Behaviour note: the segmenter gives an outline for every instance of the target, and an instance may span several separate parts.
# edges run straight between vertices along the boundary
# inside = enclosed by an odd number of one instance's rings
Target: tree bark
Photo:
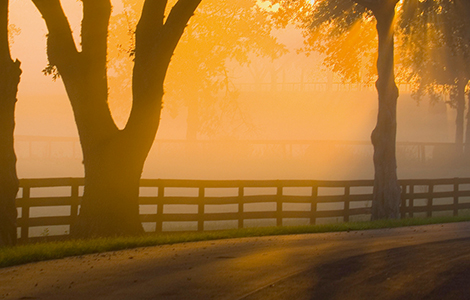
[[[79,237],[105,236],[120,235],[132,235],[143,233],[139,215],[139,195],[140,179],[146,155],[139,157],[134,149],[139,145],[134,145],[124,139],[121,131],[116,136],[105,142],[99,144],[90,151],[86,151],[85,168],[85,188],[78,221],[72,229],[72,235]]]
[[[464,153],[465,161],[470,163],[470,95],[467,95],[467,106],[469,109],[467,109],[466,120],[465,138]]]
[[[8,0],[1,0],[0,3],[0,246],[10,246],[16,244],[17,236],[17,228],[16,221],[17,217],[16,202],[16,196],[19,188],[19,184],[16,171],[16,156],[14,150],[14,129],[15,125],[14,114],[17,97],[17,93],[21,72],[19,60],[13,61],[10,54],[8,38]]]
[[[396,146],[396,134],[397,126],[396,115],[398,94],[398,89],[395,82],[394,67],[394,32],[393,25],[394,21],[396,0],[390,1],[386,0],[372,9],[377,22],[378,44],[378,58],[377,62],[378,78],[376,85],[379,103],[377,124],[372,133],[371,138],[374,149],[374,167],[375,171],[372,210],[372,220],[380,219],[400,218],[400,188],[397,177]]]
[[[61,75],[74,112],[83,152],[85,172],[85,186],[78,221],[70,231],[77,237],[132,235],[143,233],[139,215],[139,195],[140,179],[144,163],[152,145],[159,125],[162,106],[163,84],[172,55],[188,21],[201,0],[179,0],[174,6],[165,21],[164,16],[167,1],[146,0],[136,31],[136,41],[134,67],[132,80],[133,106],[125,129],[119,130],[111,116],[108,104],[107,65],[107,40],[109,19],[111,11],[111,0],[83,0],[83,14],[81,38],[82,51],[78,52],[73,40],[69,23],[63,11],[59,0],[32,0],[44,18],[49,31],[47,51],[50,63],[56,66]]]
[[[455,122],[456,126],[455,143],[455,153],[456,157],[462,156],[462,153],[464,142],[465,114],[465,91],[467,80],[462,77],[460,77],[457,82],[456,89],[455,97],[456,109],[456,118]]]

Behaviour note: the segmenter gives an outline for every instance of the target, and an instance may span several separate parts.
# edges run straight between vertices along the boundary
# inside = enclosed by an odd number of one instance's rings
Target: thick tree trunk
[[[17,216],[16,203],[16,197],[19,187],[16,169],[16,156],[14,150],[14,136],[13,138],[15,124],[14,115],[17,98],[17,91],[21,73],[20,62],[18,61],[13,62],[10,55],[8,40],[8,0],[2,0],[0,3],[0,105],[0,246],[15,245],[17,238],[17,231],[16,220]]]
[[[16,217],[17,219],[16,198],[19,186],[16,170],[16,156],[14,150],[14,140],[13,136],[15,123],[14,119],[14,115],[16,100],[17,88],[20,78],[21,71],[19,62],[7,61],[0,64],[0,160],[0,246],[5,245],[12,245],[16,244],[17,234]]]
[[[124,235],[134,235],[144,233],[139,216],[139,195],[140,179],[145,159],[145,156],[139,158],[135,153],[134,149],[136,145],[132,145],[117,137],[105,143],[100,143],[91,151],[85,153],[85,188],[78,221],[72,229],[72,234],[77,237],[109,236]]]
[[[114,125],[106,105],[107,95],[102,88],[107,86],[103,82],[97,87],[98,78],[90,83],[89,79],[93,76],[77,69],[74,75],[64,74],[63,78],[67,92],[73,107],[83,152],[85,175],[85,183],[78,221],[72,227],[71,233],[76,237],[83,238],[88,237],[130,235],[138,235],[144,233],[139,214],[139,194],[140,180],[145,160],[151,148],[159,125],[162,99],[163,95],[163,84],[154,84],[156,92],[151,96],[155,99],[140,114],[143,120],[154,120],[148,122],[145,127],[138,131],[130,130],[128,126],[121,131]],[[89,111],[85,116],[80,113],[84,110],[83,103],[87,105],[94,105],[96,109]],[[94,91],[98,92],[90,96]]]
[[[399,208],[400,204],[400,188],[397,178],[396,149],[396,113],[398,93],[398,89],[395,83],[394,68],[394,47],[393,24],[395,12],[395,4],[386,4],[374,11],[377,22],[377,28],[379,44],[377,67],[378,71],[378,79],[376,83],[378,94],[379,104],[377,124],[372,133],[371,139],[374,147],[374,166],[375,170],[374,185],[372,208],[372,219],[399,218],[400,214]]]
[[[470,162],[470,95],[467,95],[467,106],[469,109],[467,110],[466,119],[465,139],[464,152],[465,160],[466,162]]]
[[[161,86],[160,101],[150,104],[146,113],[154,122],[150,124],[143,130],[138,132],[130,131],[126,128],[121,131],[115,128],[98,135],[87,125],[79,126],[83,122],[77,114],[79,107],[75,111],[83,153],[85,174],[85,184],[78,221],[73,227],[71,232],[76,237],[116,236],[121,235],[138,235],[144,233],[139,214],[139,194],[140,180],[144,163],[153,143],[158,128],[160,117],[161,100],[163,94]],[[73,88],[66,84],[69,97],[74,99],[75,95],[69,91]],[[75,104],[80,101],[74,100]],[[104,124],[101,128],[105,128]]]

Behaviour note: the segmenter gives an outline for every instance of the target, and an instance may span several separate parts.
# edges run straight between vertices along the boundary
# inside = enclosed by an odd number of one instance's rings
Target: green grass
[[[220,231],[204,232],[180,233],[151,234],[132,237],[100,238],[84,240],[73,240],[58,242],[52,242],[32,244],[0,248],[0,267],[5,267],[46,260],[57,259],[73,256],[142,247],[181,243],[221,239],[298,234],[350,231],[389,228],[433,224],[457,222],[470,221],[470,216],[456,217],[414,218],[399,220],[384,220],[365,222],[342,223],[323,225],[314,225],[283,227],[272,227],[241,229]]]

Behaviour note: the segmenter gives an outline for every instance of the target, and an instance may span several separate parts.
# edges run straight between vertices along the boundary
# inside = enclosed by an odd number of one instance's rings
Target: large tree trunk
[[[162,83],[159,94],[155,97],[160,100],[148,105],[146,113],[149,120],[155,120],[145,125],[145,130],[135,131],[129,130],[129,126],[122,130],[112,127],[105,131],[106,121],[99,127],[103,130],[100,135],[93,127],[88,126],[90,121],[86,122],[77,112],[81,111],[80,105],[74,109],[76,121],[78,125],[84,160],[85,178],[85,186],[78,221],[72,228],[72,234],[77,237],[115,236],[120,235],[136,235],[144,233],[139,214],[139,195],[140,179],[145,161],[153,143],[159,124],[161,103],[163,88]],[[81,103],[86,101],[86,94],[77,93],[82,100],[75,99],[77,94],[73,94],[75,84],[86,87],[86,75],[85,78],[72,80],[64,79],[69,82],[66,85],[68,94],[73,103]],[[106,119],[107,115],[100,115],[95,111],[100,120]],[[89,86],[86,90],[94,90]],[[140,115],[144,118],[144,112]]]
[[[372,210],[372,219],[396,218],[400,218],[400,188],[397,177],[396,148],[396,129],[397,131],[396,113],[398,93],[398,89],[395,83],[394,68],[394,36],[393,24],[395,13],[395,7],[396,1],[386,1],[378,8],[373,10],[377,23],[377,28],[379,44],[377,67],[378,73],[378,79],[376,83],[378,94],[379,104],[377,124],[372,133],[371,138],[374,149],[374,165],[375,171]]]
[[[124,235],[132,235],[144,233],[139,216],[139,195],[140,179],[145,159],[145,156],[137,156],[135,150],[136,146],[121,138],[124,132],[119,132],[118,136],[96,146],[93,151],[84,153],[85,175],[85,188],[80,211],[80,217],[77,223],[72,229],[72,235],[80,237]]]
[[[8,0],[2,0],[0,3],[0,105],[0,246],[15,245],[17,238],[17,231],[16,220],[17,216],[16,203],[16,197],[19,187],[16,169],[16,156],[14,150],[14,129],[15,123],[14,116],[15,106],[17,99],[17,91],[21,73],[20,65],[19,61],[12,61],[9,50],[8,35]]]
[[[464,154],[465,160],[466,162],[470,162],[470,95],[467,95],[467,108],[468,106],[466,117],[466,122],[465,137]]]

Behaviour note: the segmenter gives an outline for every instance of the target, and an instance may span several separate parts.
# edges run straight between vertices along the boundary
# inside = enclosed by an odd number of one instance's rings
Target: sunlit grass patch
[[[455,217],[413,218],[398,220],[384,220],[365,222],[339,223],[334,224],[275,227],[237,229],[220,231],[200,232],[151,234],[131,237],[100,238],[84,240],[73,240],[58,242],[52,242],[22,245],[11,247],[0,248],[0,267],[4,267],[46,260],[57,259],[73,256],[135,248],[179,243],[221,239],[252,237],[275,235],[281,235],[349,231],[389,228],[433,224],[457,222],[470,221],[470,215],[465,216]]]

